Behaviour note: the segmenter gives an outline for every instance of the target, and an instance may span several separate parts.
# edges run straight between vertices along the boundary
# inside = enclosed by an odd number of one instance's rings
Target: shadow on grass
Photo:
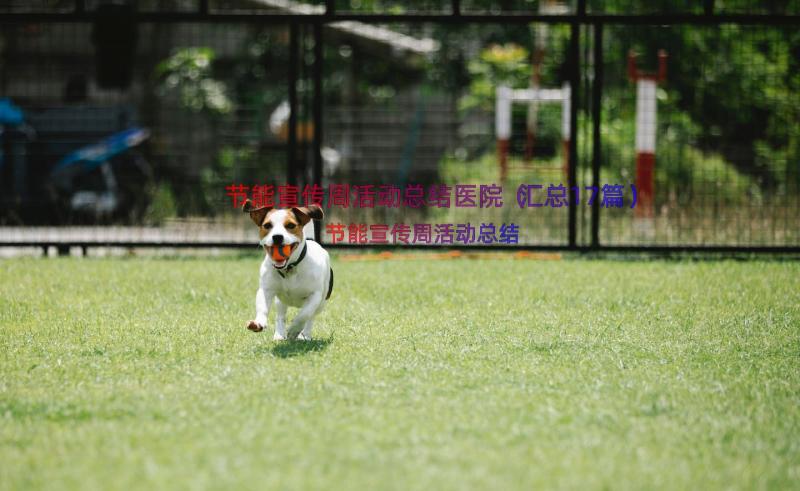
[[[323,339],[314,339],[310,341],[279,341],[273,342],[271,346],[261,346],[255,349],[256,354],[268,354],[281,358],[289,358],[308,354],[325,350],[333,341],[333,336]]]

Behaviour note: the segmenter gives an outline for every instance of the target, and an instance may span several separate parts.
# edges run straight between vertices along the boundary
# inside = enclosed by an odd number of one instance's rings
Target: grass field
[[[243,327],[253,314],[258,260],[256,251],[248,258],[196,259],[21,259],[0,261],[0,489],[473,489],[598,488],[647,489],[800,488],[800,264],[773,262],[666,262],[459,260],[449,261],[335,262],[336,287],[327,310],[318,318],[313,343],[274,343],[270,333],[253,334]]]

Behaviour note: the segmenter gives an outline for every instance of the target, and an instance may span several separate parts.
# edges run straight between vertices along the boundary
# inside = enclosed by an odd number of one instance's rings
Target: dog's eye
[[[263,228],[266,229],[268,229],[272,227],[272,224],[268,222],[264,224],[263,223]]]
[[[295,228],[295,224],[293,223],[288,223],[286,226],[287,229],[291,229],[290,230]]]

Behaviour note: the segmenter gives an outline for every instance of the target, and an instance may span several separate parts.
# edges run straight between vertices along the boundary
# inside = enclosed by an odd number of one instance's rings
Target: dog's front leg
[[[285,323],[287,310],[287,306],[285,303],[281,302],[279,298],[275,298],[276,318],[276,323],[275,332],[273,338],[275,340],[286,340]]]
[[[323,294],[320,292],[315,292],[314,294],[310,295],[292,321],[288,331],[288,339],[295,340],[307,323],[317,312],[323,299]]]
[[[260,332],[265,328],[270,308],[274,299],[274,293],[261,287],[260,287],[256,294],[256,316],[254,320],[249,321],[247,328],[255,332]]]

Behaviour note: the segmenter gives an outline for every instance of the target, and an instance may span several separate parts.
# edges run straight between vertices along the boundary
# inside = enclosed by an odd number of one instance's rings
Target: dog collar
[[[294,262],[286,266],[285,271],[280,270],[276,269],[276,270],[281,277],[285,278],[286,274],[290,273],[304,258],[306,254],[307,245],[308,244],[304,242],[303,248],[297,260]]]

